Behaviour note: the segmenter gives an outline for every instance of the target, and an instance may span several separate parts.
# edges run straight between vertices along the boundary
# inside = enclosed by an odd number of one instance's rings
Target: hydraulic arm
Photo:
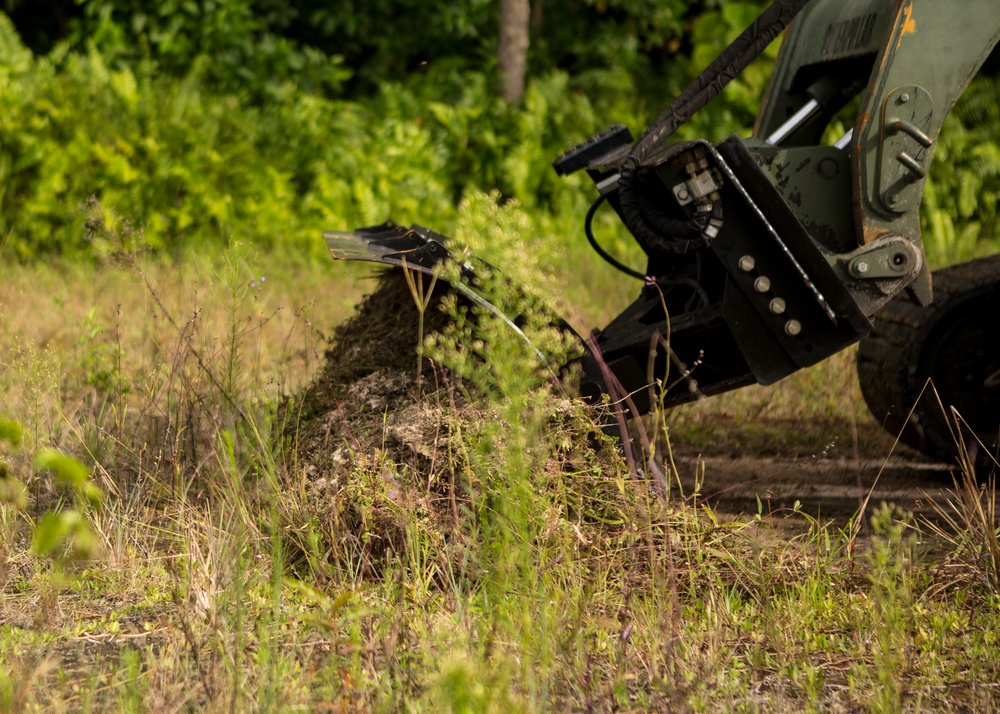
[[[615,127],[566,152],[553,163],[560,174],[586,169],[598,188],[598,202],[612,206],[649,258],[640,297],[596,336],[608,367],[642,411],[656,398],[674,404],[755,382],[768,384],[847,347],[873,332],[872,316],[907,286],[921,305],[931,300],[931,283],[922,248],[918,208],[938,134],[949,111],[1000,37],[1000,3],[989,0],[778,0],[674,102],[636,143],[622,127]],[[715,147],[703,141],[669,143],[663,141],[753,59],[793,17],[750,139],[733,136]],[[851,101],[860,102],[852,131],[831,146],[820,145],[826,126]]]

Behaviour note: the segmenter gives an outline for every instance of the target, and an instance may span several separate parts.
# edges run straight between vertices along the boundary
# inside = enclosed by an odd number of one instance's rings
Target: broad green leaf
[[[24,483],[13,477],[7,475],[0,478],[0,502],[11,503],[17,508],[24,509],[27,505],[27,489]]]
[[[71,542],[71,555],[74,559],[81,560],[86,560],[91,558],[97,554],[99,546],[98,540],[95,534],[82,520],[72,531]]]
[[[0,421],[0,439],[15,447],[20,445],[23,435],[23,429],[18,422],[11,420]]]
[[[54,473],[58,481],[79,488],[89,479],[89,470],[76,459],[53,449],[43,449],[36,455],[35,464],[39,469],[49,470]]]
[[[98,506],[104,501],[104,495],[98,486],[91,481],[88,480],[82,487],[82,494],[92,506]]]
[[[83,521],[78,511],[71,509],[60,512],[52,512],[44,514],[36,526],[33,541],[33,548],[36,553],[42,556],[50,555],[65,542],[76,526]]]

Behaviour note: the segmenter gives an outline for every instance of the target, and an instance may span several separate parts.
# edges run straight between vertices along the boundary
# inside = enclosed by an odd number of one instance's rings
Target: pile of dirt
[[[424,359],[418,379],[416,350],[419,340],[419,312],[403,272],[392,269],[382,274],[374,291],[359,305],[356,314],[336,329],[321,372],[296,401],[294,418],[290,420],[299,460],[310,480],[339,480],[349,459],[370,457],[377,451],[381,457],[423,471],[434,458],[442,440],[446,407],[451,410],[462,397],[445,370]],[[441,331],[450,320],[440,309],[440,302],[447,289],[438,285],[424,314],[424,335]]]
[[[374,291],[362,301],[354,315],[336,328],[321,371],[305,391],[287,404],[285,436],[294,454],[294,481],[304,496],[282,505],[293,510],[285,515],[292,523],[315,522],[335,559],[348,558],[354,569],[365,577],[379,577],[388,554],[405,552],[408,526],[418,519],[422,530],[444,541],[459,538],[454,527],[453,505],[460,496],[450,475],[449,440],[456,414],[468,408],[447,371],[423,359],[418,379],[416,350],[419,340],[419,313],[404,274],[396,269],[382,273]],[[424,314],[424,335],[442,330],[450,320],[439,308],[448,286],[437,286]]]
[[[306,492],[302,511],[288,515],[298,523],[315,518],[327,539],[364,574],[378,577],[388,552],[402,553],[415,526],[443,557],[471,549],[469,516],[474,513],[475,493],[491,487],[483,483],[482,463],[470,469],[468,452],[478,426],[499,418],[470,384],[461,382],[445,368],[424,359],[418,380],[415,351],[419,340],[418,311],[402,271],[385,272],[373,293],[360,304],[355,315],[336,329],[321,372],[303,394],[290,403],[286,434],[296,454],[295,481]],[[598,542],[627,524],[623,513],[633,510],[629,494],[620,489],[619,470],[609,464],[618,457],[614,447],[599,448],[592,421],[569,399],[554,400],[548,439],[552,449],[539,475],[538,487],[562,494],[559,514],[552,514],[554,521],[574,530],[582,543]],[[450,321],[439,305],[448,288],[439,285],[424,314],[424,334],[442,332]]]

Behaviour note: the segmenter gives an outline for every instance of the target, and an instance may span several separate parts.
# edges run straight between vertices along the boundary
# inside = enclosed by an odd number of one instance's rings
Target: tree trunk
[[[543,30],[543,0],[532,0],[530,11],[530,36],[536,38],[540,36]]]
[[[529,0],[500,0],[500,28],[498,48],[498,66],[501,84],[500,96],[509,103],[518,103],[524,93],[527,51],[529,43],[529,26],[531,14]]]

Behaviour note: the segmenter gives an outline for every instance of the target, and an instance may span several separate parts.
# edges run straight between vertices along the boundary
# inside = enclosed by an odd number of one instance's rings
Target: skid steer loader
[[[657,402],[670,406],[755,383],[769,384],[859,342],[858,371],[863,393],[875,417],[907,443],[935,458],[951,455],[956,423],[940,406],[954,406],[980,450],[980,464],[997,452],[1000,412],[1000,255],[950,267],[931,275],[922,249],[919,206],[938,136],[946,116],[1000,39],[999,0],[777,0],[678,97],[636,142],[626,127],[614,126],[560,155],[553,166],[561,176],[584,170],[594,182],[597,195],[583,223],[587,238],[606,259],[644,282],[637,298],[614,321],[591,335],[596,348],[583,359],[583,395],[591,399],[627,396],[634,412],[645,413]],[[705,141],[668,142],[672,134],[788,28],[750,138],[733,136],[715,146]],[[386,224],[353,232],[325,234],[334,257],[371,260],[429,271],[448,255],[445,238],[431,231]],[[603,251],[594,239],[590,224],[604,203],[615,211],[648,257],[644,272],[631,270]],[[830,146],[819,143],[830,120],[852,101],[859,106],[852,130]],[[931,381],[941,402],[924,387]]]

